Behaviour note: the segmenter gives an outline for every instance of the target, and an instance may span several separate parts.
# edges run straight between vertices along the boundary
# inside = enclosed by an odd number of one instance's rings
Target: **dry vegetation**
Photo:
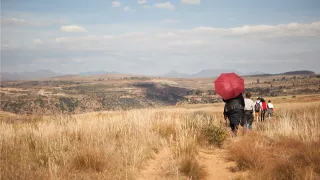
[[[320,103],[304,101],[311,96],[301,96],[294,98],[290,97],[279,97],[272,99],[275,103],[276,108],[276,116],[272,121],[254,125],[254,131],[241,133],[239,137],[231,139],[229,144],[222,144],[230,136],[228,128],[221,124],[222,115],[221,110],[222,104],[216,104],[212,106],[183,106],[176,108],[166,108],[122,111],[91,113],[76,115],[58,115],[54,117],[31,116],[27,117],[4,113],[0,113],[0,179],[136,179],[141,171],[146,166],[145,161],[153,158],[164,149],[168,149],[169,153],[166,161],[161,163],[157,172],[159,179],[202,179],[206,177],[206,169],[199,160],[198,155],[199,149],[211,145],[228,149],[229,159],[236,162],[240,171],[246,170],[250,171],[248,179],[306,179],[311,180],[320,178],[320,126],[319,115]],[[318,95],[312,99],[318,99]]]
[[[37,121],[19,122],[10,122],[2,121],[0,128],[1,147],[0,152],[0,165],[1,179],[134,179],[142,166],[143,162],[165,147],[169,148],[171,160],[164,165],[165,178],[184,177],[193,177],[193,179],[199,179],[204,176],[203,170],[196,159],[198,143],[203,143],[208,135],[217,137],[221,134],[221,138],[210,139],[211,143],[221,144],[225,137],[224,128],[215,127],[215,119],[211,115],[204,113],[189,113],[177,110],[171,112],[155,110],[139,110],[90,114],[70,116],[60,116],[47,118],[35,117]]]
[[[2,81],[0,89],[0,110],[20,114],[36,114],[55,115],[56,113],[75,114],[86,112],[117,110],[124,110],[182,104],[209,104],[221,102],[221,98],[217,95],[213,89],[213,82],[216,78],[181,78],[137,77],[121,75],[108,75],[106,76],[72,77],[66,77],[36,80],[32,81]],[[244,77],[245,81],[245,87],[256,96],[272,96],[312,94],[319,94],[320,90],[320,80],[316,76],[300,75],[272,75],[268,76]]]
[[[320,123],[319,118],[320,102],[310,102],[308,103],[292,104],[282,107],[278,113],[278,118],[266,123],[258,124],[257,131],[245,134],[229,147],[229,159],[237,162],[237,164],[240,170],[250,170],[249,179],[264,179],[268,180],[279,179],[288,179],[295,180],[304,179],[311,180],[320,178]]]

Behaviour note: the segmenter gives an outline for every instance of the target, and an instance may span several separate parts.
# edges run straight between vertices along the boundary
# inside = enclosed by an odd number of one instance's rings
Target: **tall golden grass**
[[[319,117],[320,103],[314,103],[310,102],[309,104],[290,104],[283,106],[277,111],[277,115],[272,120],[257,124],[257,130],[243,135],[229,147],[229,159],[237,162],[238,167],[242,170],[250,170],[250,175],[247,179],[263,179],[267,180],[280,179],[290,179],[295,180],[302,179],[309,180],[320,179],[320,124]]]
[[[11,122],[1,121],[0,128],[0,179],[135,179],[146,160],[152,157],[164,147],[171,149],[170,155],[172,159],[166,166],[166,178],[192,177],[192,179],[201,179],[205,175],[204,170],[199,164],[195,157],[197,153],[197,143],[207,135],[201,135],[202,129],[209,127],[218,128],[214,125],[218,122],[211,114],[190,112],[177,110],[173,111],[147,109],[116,112],[100,113],[70,116],[59,116],[48,118],[35,117],[35,121],[30,120],[26,122]],[[222,127],[219,132],[224,132]],[[218,141],[224,141],[221,137]]]
[[[3,116],[0,121],[0,179],[135,179],[139,176],[140,170],[144,168],[148,159],[156,157],[156,154],[165,149],[169,149],[167,160],[156,174],[161,179],[203,179],[206,175],[205,169],[197,159],[199,145],[213,144],[220,147],[231,131],[221,123],[222,113],[216,111],[216,106],[211,113],[183,108],[151,109],[94,113],[70,116],[59,115],[52,117],[33,116],[24,118],[10,117],[8,122]],[[249,179],[320,179],[320,126],[319,115],[320,103],[309,103],[300,104],[292,103],[277,106],[275,117],[270,121],[254,124],[254,130],[247,133],[240,133],[227,148],[229,152],[229,159],[235,161],[241,170],[250,170]]]
[[[320,139],[320,133],[319,129],[320,125],[319,117],[320,103],[311,103],[305,104],[288,104],[284,106],[279,110],[277,119],[271,123],[267,123],[264,131],[266,135],[271,136],[287,136],[300,139],[303,141],[314,141]]]

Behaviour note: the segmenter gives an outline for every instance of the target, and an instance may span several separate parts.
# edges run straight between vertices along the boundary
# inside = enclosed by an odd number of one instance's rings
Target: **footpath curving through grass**
[[[96,113],[72,116],[59,116],[47,118],[36,117],[27,121],[1,121],[0,128],[0,179],[134,179],[145,161],[151,158],[163,148],[169,148],[172,161],[167,161],[164,178],[183,178],[202,179],[205,175],[204,169],[199,163],[196,158],[198,151],[198,144],[210,141],[218,146],[222,143],[227,136],[225,128],[215,126],[218,122],[212,115],[205,113],[181,111],[177,110],[171,112],[164,110],[148,109],[144,110],[135,110],[119,112]]]

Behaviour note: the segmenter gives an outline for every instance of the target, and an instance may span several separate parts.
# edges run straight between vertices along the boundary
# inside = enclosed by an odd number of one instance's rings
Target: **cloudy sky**
[[[1,68],[3,72],[13,72],[32,71],[40,69],[50,69],[56,72],[69,73],[75,73],[100,70],[153,75],[165,73],[172,70],[188,73],[193,73],[205,69],[235,69],[241,72],[251,72],[258,71],[274,73],[292,70],[299,70],[306,69],[320,72],[320,0],[190,0],[121,0],[117,1],[107,0],[1,0]]]

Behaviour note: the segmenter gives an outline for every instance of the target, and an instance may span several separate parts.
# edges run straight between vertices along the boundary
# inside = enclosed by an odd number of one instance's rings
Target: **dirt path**
[[[227,153],[226,150],[222,149],[215,148],[213,149],[200,149],[199,154],[199,161],[201,164],[205,166],[207,175],[206,179],[209,180],[219,179],[220,180],[231,180],[236,178],[237,177],[242,176],[246,174],[245,172],[235,172],[236,168],[236,166],[235,162],[231,162],[226,160]]]
[[[150,159],[146,162],[144,166],[145,166],[138,175],[137,180],[162,180],[166,179],[163,174],[166,168],[165,165],[169,163],[167,162],[170,161],[170,149],[168,148],[163,148],[156,154],[154,158]]]
[[[206,171],[207,175],[205,179],[208,180],[230,180],[246,175],[246,172],[236,172],[236,166],[235,162],[231,162],[226,160],[227,153],[225,149],[213,148],[212,149],[206,148],[201,148],[199,152],[198,160],[200,164],[204,166]],[[172,160],[170,156],[170,151],[167,147],[159,151],[159,153],[155,155],[155,157],[147,161],[144,166],[145,168],[142,169],[139,174],[137,180],[157,180],[174,179],[178,179],[175,177],[171,177],[165,176],[167,167],[165,166],[171,163],[168,161]]]

